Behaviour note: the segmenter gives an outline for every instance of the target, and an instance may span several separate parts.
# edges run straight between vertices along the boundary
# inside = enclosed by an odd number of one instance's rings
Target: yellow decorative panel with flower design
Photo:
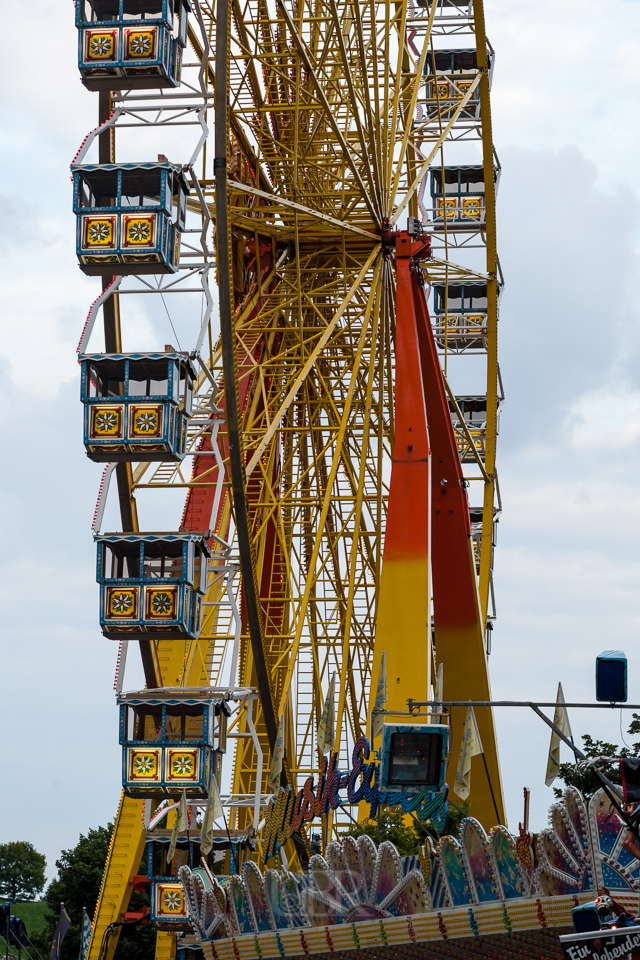
[[[133,748],[128,750],[128,779],[131,781],[159,781],[160,754],[159,750]]]
[[[84,35],[85,41],[85,60],[90,61],[111,61],[116,59],[117,45],[117,31],[91,30],[87,30]]]
[[[122,405],[91,405],[91,414],[90,439],[107,439],[116,438],[121,439],[123,435],[124,409]]]
[[[487,324],[487,319],[485,315],[468,315],[466,318],[468,328],[475,332],[476,329],[486,328]]]
[[[138,60],[143,59],[147,60],[156,58],[157,38],[157,28],[151,29],[131,29],[125,31],[125,58]]]
[[[456,90],[455,95],[457,99],[462,99],[468,92],[473,83],[473,79],[455,80],[455,84]]]
[[[461,203],[462,210],[461,211],[462,216],[468,219],[479,220],[482,213],[482,197],[476,196],[471,196],[469,197],[463,197]]]
[[[449,97],[449,82],[445,79],[441,79],[436,82],[432,82],[430,86],[430,98],[433,100],[447,100]]]
[[[183,894],[182,886],[179,884],[156,884],[156,915],[163,918],[180,919],[187,918],[188,914]]]
[[[146,216],[124,216],[123,221],[123,247],[149,247],[154,246],[155,242],[156,224],[156,214]]]
[[[156,912],[158,916],[165,916],[175,918],[186,918],[188,914],[181,885],[177,884],[157,884],[157,891]]]
[[[105,613],[106,619],[110,620],[125,619],[130,620],[138,618],[139,596],[139,588],[108,587],[106,591],[106,609]]]
[[[130,414],[129,435],[131,439],[146,438],[154,438],[162,435],[163,423],[163,409],[162,405],[156,405],[152,406],[146,405],[132,405],[130,409]]]
[[[179,781],[184,782],[198,780],[198,765],[199,750],[195,748],[193,749],[167,750],[166,781]]]
[[[86,249],[111,248],[115,246],[115,241],[116,221],[115,217],[97,216],[86,216],[82,218],[82,246]]]
[[[449,197],[444,199],[444,209],[446,212],[446,218],[449,219],[455,217],[457,209],[457,198],[453,197]],[[436,215],[439,219],[443,217],[443,199],[438,197],[436,205]]]
[[[177,618],[178,600],[178,587],[166,586],[160,587],[145,587],[145,620],[168,620]]]

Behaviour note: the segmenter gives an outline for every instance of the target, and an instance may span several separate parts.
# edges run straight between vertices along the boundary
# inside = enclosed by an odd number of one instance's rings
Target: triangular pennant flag
[[[179,833],[188,830],[189,824],[186,797],[186,791],[183,789],[182,794],[176,815],[170,841],[167,859],[168,865],[172,862],[175,855],[177,841]]]
[[[317,743],[320,754],[324,755],[334,750],[335,746],[335,688],[336,674],[334,673],[331,679],[326,697],[320,722],[317,733]]]
[[[279,790],[283,762],[284,746],[285,722],[284,712],[280,718],[277,737],[272,756],[271,765],[268,780],[268,786],[273,790]]]
[[[471,761],[472,757],[483,753],[482,745],[473,708],[469,705],[465,724],[458,767],[456,773],[454,785],[454,791],[463,801],[468,798],[470,791],[470,783]]]
[[[213,846],[213,839],[214,821],[224,816],[216,779],[214,774],[211,781],[209,796],[202,823],[201,832],[201,843],[200,847],[201,853],[205,856],[209,854]]]
[[[372,712],[372,740],[381,734],[384,724],[384,713],[388,695],[387,689],[386,668],[386,651],[382,651],[376,694],[376,698]]]
[[[437,672],[436,679],[434,685],[434,699],[435,703],[432,712],[435,714],[432,719],[432,722],[438,724],[442,722],[442,717],[437,715],[442,711],[443,689],[443,663],[440,663]]]
[[[66,911],[64,903],[61,903],[59,924],[57,926],[52,945],[51,956],[51,960],[58,960],[63,940],[71,921]]]
[[[84,960],[88,955],[90,941],[91,937],[92,923],[85,907],[83,907],[82,921],[80,947],[79,960]]]
[[[556,732],[552,730],[545,781],[546,785],[550,786],[559,774],[560,756],[560,738]],[[570,726],[561,683],[559,683],[558,687],[555,711],[553,723],[566,736],[573,740]]]

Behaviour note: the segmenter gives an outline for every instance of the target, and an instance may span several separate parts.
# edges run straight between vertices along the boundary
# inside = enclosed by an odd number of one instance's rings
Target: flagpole
[[[482,757],[490,791],[496,814],[498,824],[500,824],[500,819],[491,781],[484,752],[483,751]]]

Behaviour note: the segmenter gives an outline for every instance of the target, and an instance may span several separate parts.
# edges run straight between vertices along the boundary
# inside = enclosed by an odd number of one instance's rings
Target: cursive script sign
[[[339,790],[346,790],[347,802],[355,805],[364,801],[370,805],[370,816],[374,817],[379,805],[400,806],[406,812],[415,812],[422,821],[431,818],[439,831],[445,828],[447,814],[445,795],[425,791],[415,794],[381,792],[378,787],[379,765],[376,761],[368,762],[372,751],[367,737],[361,737],[353,746],[351,771],[341,772],[337,769],[338,756],[334,752],[322,758],[317,785],[313,775],[306,780],[301,790],[294,794],[290,786],[280,789],[279,793],[270,802],[262,835],[264,846],[263,851],[266,859],[272,857],[302,825],[327,815],[330,809],[335,809],[344,802],[339,795]]]

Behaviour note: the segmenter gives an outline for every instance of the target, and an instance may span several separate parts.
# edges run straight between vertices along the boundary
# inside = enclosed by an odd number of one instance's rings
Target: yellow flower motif
[[[135,428],[138,433],[153,433],[157,430],[158,422],[158,416],[156,411],[145,411],[135,415]]]
[[[133,598],[131,594],[127,592],[122,592],[120,593],[113,593],[111,596],[111,607],[113,612],[122,615],[131,612],[133,608]]]
[[[182,897],[179,891],[175,890],[166,890],[163,894],[163,907],[166,912],[181,912],[183,909]]]
[[[139,33],[133,35],[129,41],[129,49],[130,55],[141,57],[150,55],[152,51],[152,35],[148,33]]]
[[[134,772],[136,776],[147,776],[153,773],[155,766],[155,756],[148,754],[137,754],[134,759]]]

